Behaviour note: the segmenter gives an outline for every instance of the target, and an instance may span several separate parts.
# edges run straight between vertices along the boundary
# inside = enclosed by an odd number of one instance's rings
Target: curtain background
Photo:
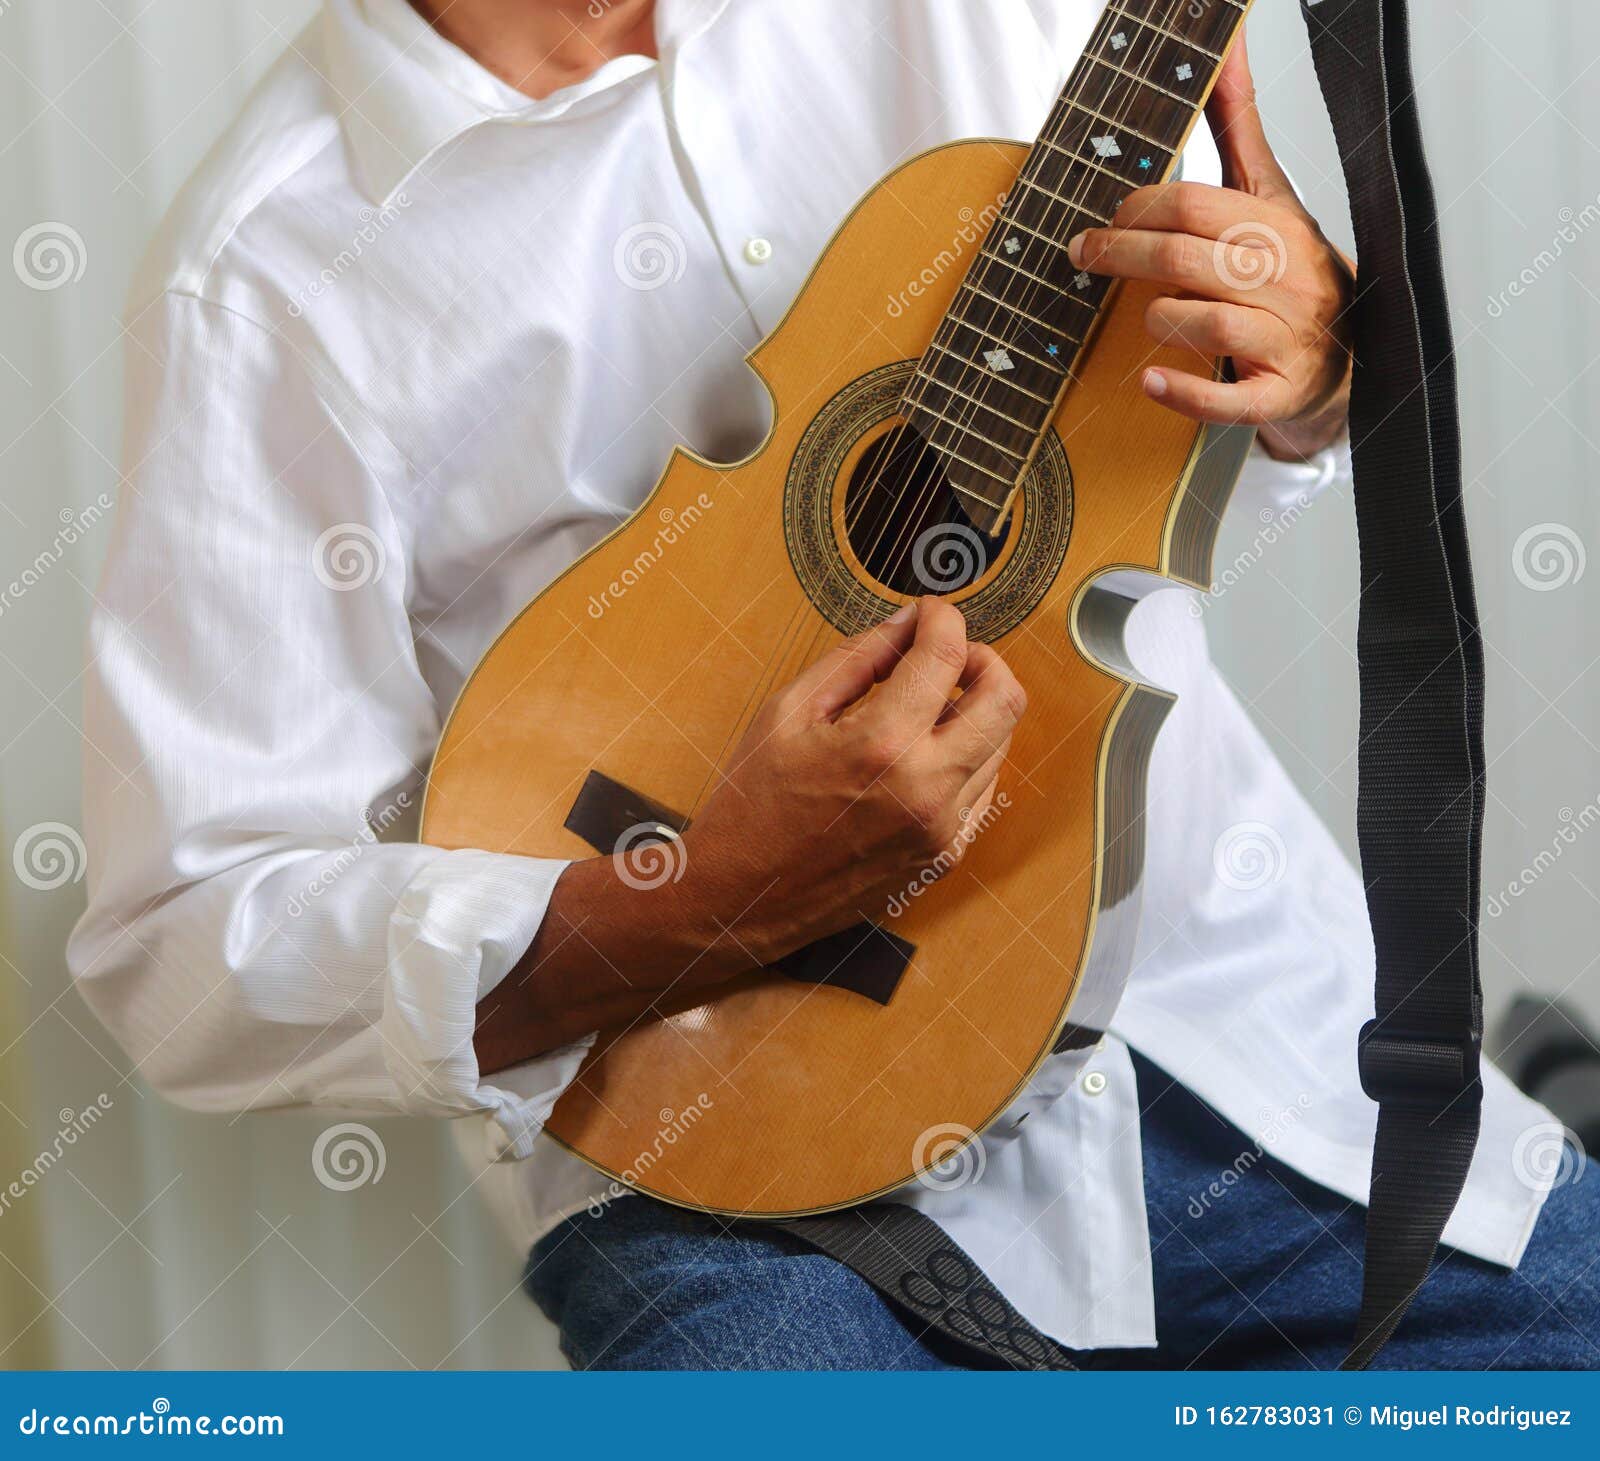
[[[8,986],[0,1000],[0,1188],[27,1169],[34,1182],[0,1214],[0,1364],[84,1366],[546,1366],[559,1363],[548,1329],[518,1290],[519,1262],[464,1188],[442,1128],[376,1121],[386,1158],[381,1180],[338,1192],[317,1181],[309,1154],[327,1119],[274,1115],[227,1120],[179,1113],[146,1091],[67,985],[60,951],[81,905],[78,726],[84,622],[110,523],[95,504],[117,494],[121,303],[132,264],[174,192],[262,72],[315,9],[311,0],[0,0],[0,585],[20,585],[0,598],[0,950]],[[1414,0],[1418,69],[1443,214],[1461,360],[1467,473],[1490,677],[1485,969],[1491,1019],[1518,992],[1566,993],[1600,1020],[1594,930],[1600,893],[1600,784],[1593,625],[1600,621],[1600,566],[1585,572],[1596,525],[1589,479],[1595,462],[1600,269],[1600,10],[1576,0],[1507,7],[1492,0]],[[1269,545],[1244,523],[1216,560],[1226,586],[1207,616],[1224,670],[1306,792],[1349,847],[1353,844],[1356,560],[1348,499],[1325,499]],[[1333,238],[1350,241],[1335,156],[1291,0],[1260,0],[1250,38],[1264,108],[1284,161]],[[8,257],[49,237],[62,240],[66,277],[47,289]]]

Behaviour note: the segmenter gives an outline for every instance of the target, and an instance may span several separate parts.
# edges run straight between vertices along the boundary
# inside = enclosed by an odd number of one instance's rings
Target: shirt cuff
[[[1306,508],[1315,497],[1335,484],[1348,484],[1353,477],[1348,431],[1343,431],[1333,443],[1303,462],[1279,461],[1269,456],[1258,441],[1246,459],[1236,489],[1235,498],[1249,498],[1258,506],[1279,512]]]
[[[525,1158],[559,1097],[574,1077],[594,1039],[592,1035],[495,1075],[493,1086],[481,1083],[473,1042],[476,1004],[500,982],[529,948],[544,918],[555,884],[568,862],[465,850],[438,853],[410,880],[400,896],[389,934],[386,998],[380,1028],[386,1058],[407,1110],[437,1117],[487,1113],[490,1158]]]

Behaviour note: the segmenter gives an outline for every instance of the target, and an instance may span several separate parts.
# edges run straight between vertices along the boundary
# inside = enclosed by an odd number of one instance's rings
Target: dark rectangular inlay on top
[[[773,968],[798,981],[826,985],[858,994],[883,1006],[888,1003],[915,950],[916,946],[875,924],[864,922],[817,940],[777,962]],[[689,819],[597,771],[590,771],[563,824],[601,854],[611,854],[624,834],[641,825],[656,824],[673,833],[683,833]]]

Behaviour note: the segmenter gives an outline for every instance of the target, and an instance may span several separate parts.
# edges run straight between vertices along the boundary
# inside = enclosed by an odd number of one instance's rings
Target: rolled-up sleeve
[[[309,1104],[355,1113],[490,1114],[493,1155],[523,1156],[585,1054],[580,1042],[483,1083],[472,1047],[475,1006],[516,964],[536,935],[564,862],[410,843],[441,712],[418,667],[406,597],[409,529],[303,354],[265,326],[211,302],[172,293],[145,310],[131,330],[124,474],[112,547],[92,616],[86,688],[85,834],[90,854],[90,903],[69,944],[68,960],[82,994],[153,1086],[184,1106],[212,1111]]]

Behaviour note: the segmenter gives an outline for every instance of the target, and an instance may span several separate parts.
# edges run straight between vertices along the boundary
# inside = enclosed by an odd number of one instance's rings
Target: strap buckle
[[[1482,1037],[1477,1030],[1456,1037],[1403,1033],[1380,1027],[1379,1019],[1365,1022],[1358,1037],[1358,1068],[1362,1088],[1369,1098],[1381,1104],[1433,1108],[1444,1107],[1471,1091],[1479,1083]]]

